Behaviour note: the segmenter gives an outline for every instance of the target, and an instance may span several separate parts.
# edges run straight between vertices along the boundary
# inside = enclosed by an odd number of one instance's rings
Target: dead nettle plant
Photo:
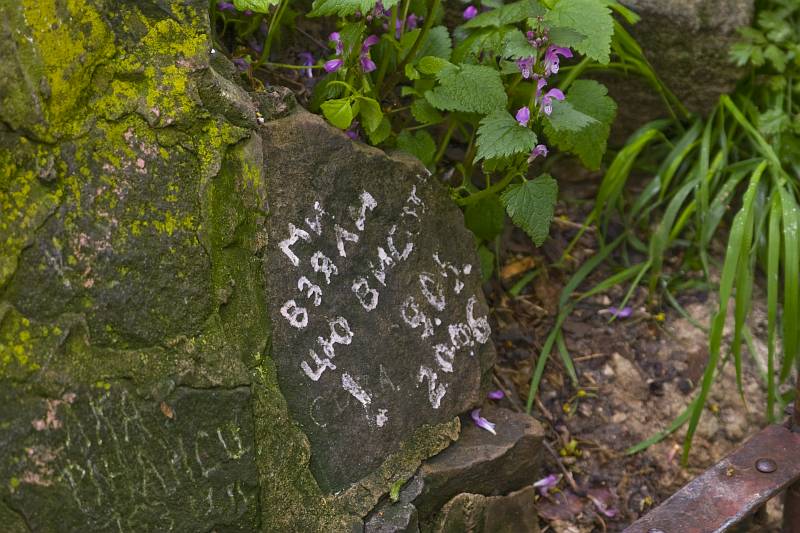
[[[223,31],[235,31],[242,46],[233,58],[242,70],[252,74],[253,69],[298,69],[316,81],[309,106],[352,138],[385,148],[396,148],[415,155],[430,170],[452,184],[452,199],[465,209],[467,223],[476,236],[485,277],[490,276],[495,260],[490,244],[500,234],[507,216],[539,245],[547,238],[558,191],[557,181],[547,172],[554,152],[575,154],[588,168],[599,169],[617,106],[598,81],[578,78],[587,70],[611,63],[612,49],[620,39],[632,40],[613,17],[614,11],[633,22],[636,15],[612,0],[521,0],[509,3],[493,0],[459,5],[456,17],[447,16],[440,0],[315,0],[307,13],[299,1],[288,8],[288,0],[251,0],[213,4],[213,16]],[[290,16],[294,23],[313,18],[330,28],[327,54],[298,53],[296,65],[269,61],[283,20]],[[445,163],[446,149],[457,143],[464,150],[462,159]]]

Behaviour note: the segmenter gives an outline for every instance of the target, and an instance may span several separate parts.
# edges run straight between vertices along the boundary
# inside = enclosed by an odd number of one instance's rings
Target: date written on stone
[[[430,270],[415,275],[418,286],[418,296],[409,295],[391,309],[383,308],[381,295],[394,273],[416,253],[414,239],[420,232],[426,205],[417,194],[416,186],[412,186],[394,225],[377,242],[383,243],[367,253],[366,266],[345,268],[346,258],[357,252],[361,241],[376,241],[364,238],[370,230],[369,217],[379,204],[368,190],[362,191],[356,202],[348,208],[345,220],[336,220],[319,201],[314,203],[311,217],[287,225],[285,238],[278,243],[287,264],[297,272],[296,295],[281,304],[280,314],[293,329],[304,331],[315,321],[325,321],[326,335],[312,339],[312,346],[298,356],[297,369],[313,383],[329,372],[336,373],[343,389],[360,403],[370,424],[380,428],[389,420],[390,413],[379,405],[375,395],[361,385],[355,372],[347,365],[347,348],[355,337],[369,332],[354,330],[347,313],[388,313],[412,335],[417,335],[424,340],[428,353],[423,354],[416,378],[417,387],[426,387],[430,408],[438,409],[448,390],[448,374],[452,374],[461,353],[474,357],[476,345],[486,344],[491,334],[486,316],[474,316],[478,301],[474,293],[463,303],[463,321],[446,323],[440,316],[453,317],[453,309],[446,312],[449,295],[460,295],[465,287],[464,278],[474,273],[471,264],[455,265],[440,257],[440,251],[432,253]],[[343,285],[352,298],[352,305],[338,305],[336,316],[316,318],[314,310],[325,302],[327,290],[340,292]],[[304,255],[299,249],[312,250],[315,242],[330,242],[335,241],[336,254],[333,258],[318,250]],[[446,332],[446,342],[434,342],[435,333],[442,327]]]

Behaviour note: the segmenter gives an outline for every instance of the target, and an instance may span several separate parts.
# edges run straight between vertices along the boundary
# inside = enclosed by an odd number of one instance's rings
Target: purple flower
[[[256,39],[252,38],[251,37],[248,41],[248,43],[253,51],[259,54],[261,53],[263,49],[263,45],[258,43]]]
[[[385,9],[381,1],[382,0],[378,0],[373,11],[373,17],[385,17],[390,15],[391,13],[389,10]]]
[[[418,27],[418,23],[420,18],[416,15],[412,13],[406,18],[405,27],[405,31],[410,31]],[[403,23],[401,19],[396,19],[395,34],[396,39],[400,39],[401,35],[401,29],[403,29]],[[384,25],[385,30],[389,25]]]
[[[627,318],[631,316],[633,311],[631,307],[627,306],[621,309],[614,306],[608,308],[604,311],[611,314],[615,318]]]
[[[572,53],[569,47],[558,47],[554,45],[548,48],[545,54],[544,60],[545,64],[545,77],[559,72],[559,54],[567,58],[572,58]]]
[[[233,59],[233,62],[240,71],[244,71],[248,70],[249,66],[249,62],[246,58],[240,57]]]
[[[363,72],[368,73],[373,71],[377,68],[369,53],[369,48],[373,46],[379,42],[379,37],[373,34],[367,37],[362,44],[360,58],[360,62]]]
[[[504,398],[505,397],[505,393],[501,390],[493,390],[495,391],[490,391],[487,396],[490,399],[495,400],[499,400]]]
[[[543,496],[547,496],[550,489],[555,488],[560,480],[560,476],[553,474],[551,474],[537,481],[533,485],[533,487],[539,489],[540,494]]]
[[[550,115],[552,112],[552,100],[555,99],[561,101],[563,101],[565,97],[562,91],[556,88],[552,88],[548,92],[542,96],[541,102],[542,110],[546,115]]]
[[[217,3],[217,8],[221,11],[236,11],[236,9],[233,3],[229,2],[223,2],[221,1]]]
[[[478,13],[478,11],[476,7],[472,5],[470,5],[464,10],[462,15],[464,20],[469,20],[475,17]]]
[[[480,409],[476,409],[471,412],[471,417],[474,423],[479,427],[495,435],[496,435],[495,424],[490,422],[486,419],[480,415]]]
[[[359,135],[357,130],[359,123],[358,121],[353,121],[350,126],[345,132],[346,135],[352,140],[357,140],[359,139]]]
[[[334,72],[340,69],[343,64],[343,60],[340,58],[336,58],[338,59],[333,59],[325,62],[324,66],[324,70],[329,73]]]
[[[533,78],[536,82],[537,86],[536,91],[536,98],[537,102],[540,99],[542,91],[548,81],[544,78],[540,78],[540,77],[534,73]]]
[[[536,58],[532,56],[526,58],[518,59],[516,63],[524,79],[528,79],[532,77],[533,73],[533,68],[535,64]]]
[[[536,159],[538,156],[547,157],[548,153],[548,148],[543,144],[539,144],[534,147],[527,161],[529,163]]]
[[[378,43],[380,38],[374,34],[367,37],[362,44],[361,51],[363,52],[361,53],[368,52],[370,47]]]
[[[377,67],[373,60],[372,61],[370,57],[368,53],[360,55],[360,61],[361,67],[364,73],[368,73],[374,71]]]
[[[528,123],[530,119],[530,110],[526,105],[518,110],[515,116],[516,120],[518,121],[520,125],[527,127]]]
[[[308,52],[302,52],[297,55],[302,60],[302,65],[309,67],[315,64],[315,60],[312,54]],[[309,68],[304,71],[308,78],[313,78],[313,69]]]
[[[342,55],[343,51],[343,44],[339,32],[334,32],[329,35],[329,41],[335,42],[335,49],[337,55]]]
[[[253,11],[248,9],[243,12],[243,14],[246,16],[251,16],[253,15]]]

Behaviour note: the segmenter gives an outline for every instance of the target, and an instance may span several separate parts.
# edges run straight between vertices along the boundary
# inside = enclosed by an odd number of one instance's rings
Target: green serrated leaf
[[[437,73],[438,85],[432,90],[425,93],[426,99],[435,107],[441,110],[471,112],[487,114],[499,108],[505,108],[507,104],[507,96],[499,72],[492,68],[486,66],[465,64],[459,66],[451,65],[444,68]]]
[[[609,62],[610,56],[611,41],[614,33],[614,22],[607,0],[561,0],[544,17],[545,23],[551,26],[570,29],[585,36],[581,41],[574,44],[574,48],[579,52],[601,63],[605,64]]]
[[[326,119],[335,126],[343,130],[347,129],[351,124],[354,117],[353,110],[349,98],[329,100],[321,104],[321,109]]]
[[[377,129],[382,121],[384,116],[379,104],[375,99],[364,97],[358,97],[359,105],[359,115],[361,118],[362,123],[367,131],[373,131]]]
[[[258,13],[268,13],[270,5],[278,5],[279,0],[234,0],[233,3],[235,8],[239,11],[244,11],[249,10]]]
[[[506,58],[514,59],[530,57],[537,55],[537,50],[532,46],[531,46],[523,32],[517,29],[514,29],[505,34],[503,44],[503,51],[502,56]]]
[[[422,73],[428,75],[434,75],[438,73],[446,67],[452,65],[450,62],[442,58],[434,56],[425,56],[420,59],[417,65],[417,69]]]
[[[552,105],[552,112],[547,118],[548,125],[553,131],[561,133],[567,131],[576,132],[598,121],[592,117],[578,110],[569,102],[565,100],[563,101],[553,100]]]
[[[536,144],[537,138],[534,132],[528,128],[519,124],[516,119],[503,109],[499,109],[482,119],[477,132],[477,154],[475,160],[507,157],[516,154],[530,152]]]
[[[443,116],[426,100],[421,98],[413,101],[411,105],[411,113],[418,122],[422,124],[434,124],[443,121]]]
[[[607,90],[605,86],[593,80],[577,80],[572,84],[566,97],[566,101],[577,111],[596,120],[576,131],[570,130],[557,131],[546,123],[545,132],[550,142],[558,146],[559,150],[571,152],[578,155],[582,162],[588,169],[595,170],[599,169],[606,147],[612,123],[616,114],[617,107],[614,101],[607,94]]]
[[[418,130],[413,132],[405,131],[401,132],[397,139],[397,147],[401,150],[417,157],[427,168],[432,166],[436,150],[436,144],[432,137],[427,131],[422,130]]]
[[[464,24],[463,27],[469,29],[473,28],[496,27],[517,23],[525,20],[529,18],[534,18],[542,15],[546,12],[537,0],[521,0],[480,14],[475,17]]]
[[[489,241],[498,236],[503,230],[505,223],[505,209],[503,204],[498,196],[493,194],[475,203],[468,206],[465,211],[465,224],[476,236],[484,240]]]
[[[452,52],[452,43],[448,29],[444,26],[435,26],[429,31],[425,41],[417,52],[416,57],[434,56],[446,60],[450,59]]]
[[[404,71],[406,78],[413,81],[421,78],[420,73],[411,63],[405,65]]]
[[[387,117],[384,116],[378,127],[374,131],[367,130],[367,135],[372,145],[378,145],[387,139],[391,133],[391,124]]]
[[[342,17],[355,14],[357,12],[366,13],[374,9],[378,0],[314,0],[310,16],[321,16],[336,15]],[[398,4],[399,0],[385,0],[382,2],[384,9],[389,9]]]
[[[544,174],[533,180],[527,181],[521,185],[511,187],[504,192],[501,198],[508,214],[514,223],[528,234],[536,245],[540,246],[548,236],[558,192],[557,182],[550,175]]]
[[[551,27],[549,30],[549,39],[551,43],[558,46],[574,48],[586,39],[585,35],[571,28],[557,27]]]

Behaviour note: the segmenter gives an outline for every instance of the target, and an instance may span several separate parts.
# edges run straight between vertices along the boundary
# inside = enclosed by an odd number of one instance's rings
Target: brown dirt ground
[[[633,316],[612,321],[604,309],[620,303],[628,287],[617,286],[605,294],[581,302],[563,325],[564,338],[579,378],[579,387],[572,385],[556,349],[552,352],[532,414],[546,426],[548,451],[542,475],[562,475],[556,491],[538,502],[542,530],[566,533],[622,530],[764,426],[765,389],[756,365],[765,366],[766,311],[756,303],[750,322],[754,334],[755,358],[744,352],[743,386],[746,404],[737,392],[734,365],[727,363],[713,388],[695,438],[687,468],[679,464],[685,431],[680,430],[640,454],[626,455],[625,450],[668,426],[692,400],[707,360],[707,335],[671,307],[648,304],[645,289],[636,290],[632,299]],[[598,248],[593,234],[585,233],[574,250],[572,263],[561,270],[548,266],[557,263],[567,242],[576,234],[578,225],[563,215],[555,220],[550,240],[538,250],[517,230],[508,229],[502,241],[500,278],[486,283],[487,294],[493,310],[494,339],[499,350],[494,382],[508,394],[502,404],[523,411],[535,362],[555,319],[560,291],[572,273]],[[679,302],[700,324],[708,324],[717,306],[713,291],[678,295]],[[747,531],[776,531],[780,515],[780,502],[771,503],[767,525],[747,525]],[[542,273],[515,298],[507,292],[529,270],[544,266]],[[594,496],[619,512],[611,518],[599,513],[589,496]],[[585,290],[612,272],[606,266],[581,286]]]

